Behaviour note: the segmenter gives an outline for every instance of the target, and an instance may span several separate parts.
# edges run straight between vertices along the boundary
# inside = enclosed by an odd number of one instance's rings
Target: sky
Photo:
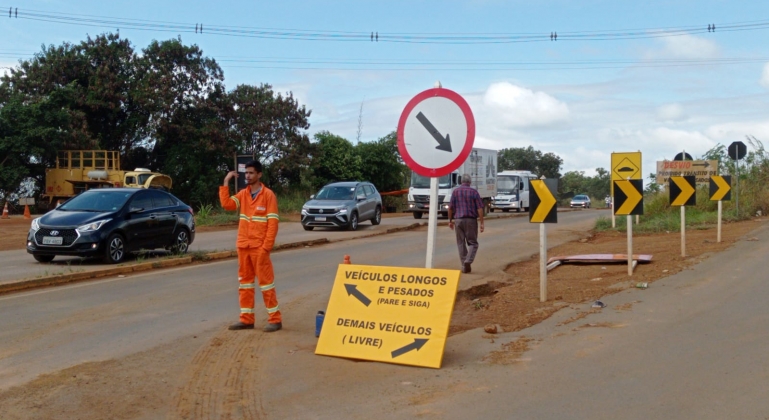
[[[697,158],[718,144],[727,146],[750,135],[766,142],[769,133],[769,1],[684,0],[612,1],[596,0],[520,0],[258,1],[98,1],[28,0],[22,3],[0,3],[0,67],[13,67],[45,46],[80,42],[89,35],[118,31],[139,50],[153,41],[180,37],[185,44],[195,44],[222,66],[228,90],[240,84],[271,84],[276,92],[290,92],[311,111],[309,135],[325,130],[353,141],[373,141],[395,130],[401,113],[410,99],[439,82],[443,87],[457,92],[470,104],[476,123],[475,147],[494,149],[529,147],[559,155],[564,161],[562,172],[581,171],[591,177],[597,168],[610,169],[612,152],[641,151],[644,177],[656,170],[656,161],[670,159],[683,150]],[[18,18],[1,14],[11,8],[19,8]],[[203,33],[194,31],[199,23]]]

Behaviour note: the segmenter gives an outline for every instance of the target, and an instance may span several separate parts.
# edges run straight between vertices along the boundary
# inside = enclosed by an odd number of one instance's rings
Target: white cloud
[[[667,104],[662,106],[657,109],[657,116],[659,120],[666,121],[682,121],[688,118],[684,111],[683,107],[677,103]]]
[[[543,92],[537,92],[505,82],[491,84],[484,94],[479,110],[476,114],[480,114],[482,120],[507,128],[539,127],[562,123],[569,120],[569,109],[567,105],[548,94]]]
[[[761,86],[766,87],[764,88],[769,88],[769,63],[768,63],[764,65],[761,78],[760,81]]]
[[[659,50],[647,53],[647,58],[685,58],[689,59],[698,58],[714,58],[720,56],[720,49],[716,43],[707,39],[690,35],[675,36],[661,37],[660,41],[663,45],[661,50]]]

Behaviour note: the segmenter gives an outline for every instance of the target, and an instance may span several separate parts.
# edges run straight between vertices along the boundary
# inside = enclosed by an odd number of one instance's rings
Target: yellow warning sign
[[[456,270],[372,266],[341,264],[338,269],[315,354],[436,368],[440,368],[459,281],[460,272]]]
[[[611,180],[615,180],[642,179],[642,175],[641,152],[627,152],[625,153],[612,153],[611,158],[611,165],[612,169],[611,176]]]

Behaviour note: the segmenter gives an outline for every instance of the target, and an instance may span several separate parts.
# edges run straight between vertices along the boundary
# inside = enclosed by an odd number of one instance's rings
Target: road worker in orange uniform
[[[262,164],[257,161],[249,161],[245,166],[245,176],[247,187],[230,196],[229,185],[230,180],[239,176],[237,172],[231,171],[225,176],[223,185],[219,187],[219,196],[222,207],[227,210],[239,210],[239,222],[237,242],[240,314],[240,320],[228,328],[232,330],[253,329],[255,321],[254,310],[255,284],[258,283],[268,315],[268,323],[262,330],[266,332],[273,332],[282,329],[282,319],[275,291],[273,267],[269,256],[277,237],[279,219],[276,195],[260,181],[262,176]]]

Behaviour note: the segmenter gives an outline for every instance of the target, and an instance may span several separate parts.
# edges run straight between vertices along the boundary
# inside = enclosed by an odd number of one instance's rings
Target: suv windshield
[[[89,190],[73,198],[66,203],[58,207],[57,210],[70,211],[85,211],[108,212],[119,210],[126,202],[133,192],[122,192],[103,190]]]
[[[586,201],[587,199],[587,197],[583,195],[578,195],[573,198],[574,201]]]
[[[503,194],[508,195],[518,191],[518,185],[521,179],[517,176],[511,176],[498,176],[497,183],[497,188],[498,194]]]
[[[430,188],[430,178],[422,176],[412,172],[411,179],[411,187],[416,188]],[[445,175],[438,179],[439,188],[451,188],[450,175]]]
[[[344,186],[326,186],[321,189],[316,196],[315,199],[322,200],[350,200],[354,198],[355,187]]]

